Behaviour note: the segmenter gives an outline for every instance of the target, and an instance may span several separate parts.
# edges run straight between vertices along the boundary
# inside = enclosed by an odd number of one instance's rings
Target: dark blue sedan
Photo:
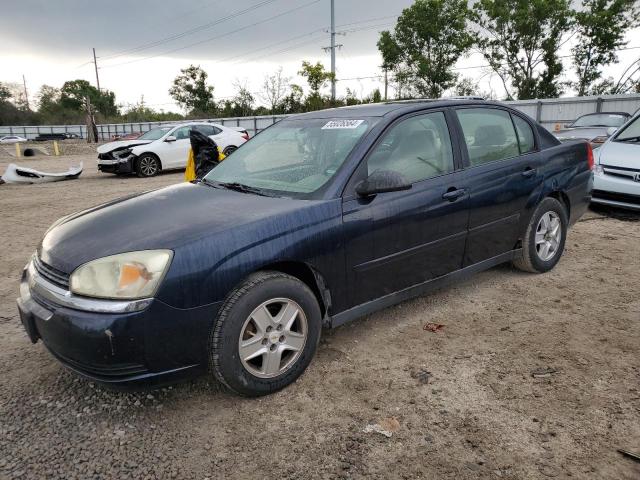
[[[503,105],[484,101],[450,100],[391,103],[343,108],[292,116],[263,131],[200,180],[129,197],[62,218],[50,228],[24,271],[18,302],[21,319],[33,343],[41,339],[51,353],[67,367],[92,380],[115,385],[160,384],[207,372],[232,390],[243,395],[262,395],[287,386],[305,370],[317,349],[322,327],[333,327],[506,261],[530,272],[547,272],[560,260],[569,226],[579,219],[590,201],[593,157],[588,143],[561,143],[531,119]]]

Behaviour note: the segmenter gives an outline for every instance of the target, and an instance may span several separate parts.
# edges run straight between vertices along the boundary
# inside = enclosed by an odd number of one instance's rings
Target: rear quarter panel
[[[587,143],[583,141],[576,141],[548,147],[540,152],[544,160],[542,164],[543,184],[535,205],[543,198],[552,195],[559,195],[568,206],[570,224],[577,222],[587,209],[590,202],[593,185],[593,174],[588,165]]]

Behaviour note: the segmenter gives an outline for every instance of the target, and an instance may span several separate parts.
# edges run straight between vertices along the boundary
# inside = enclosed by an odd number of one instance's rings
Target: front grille
[[[601,165],[605,170],[608,169],[613,169],[622,171],[626,171],[636,173],[640,173],[640,169],[631,168],[627,167],[620,167],[612,165],[606,164],[608,165],[602,164]]]
[[[51,283],[64,289],[69,291],[69,275],[54,268],[41,261],[36,254],[33,258],[33,263],[36,271],[45,279]]]
[[[640,195],[636,195],[605,191],[599,190],[593,190],[592,195],[594,198],[598,198],[603,200],[607,200],[626,203],[635,204],[640,204]]]

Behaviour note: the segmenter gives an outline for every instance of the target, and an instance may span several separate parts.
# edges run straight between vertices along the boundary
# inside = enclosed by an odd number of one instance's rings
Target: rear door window
[[[516,115],[511,115],[517,132],[520,149],[520,153],[523,154],[531,152],[535,150],[535,138],[532,130],[529,124],[525,120],[520,117]]]
[[[198,131],[207,136],[211,136],[215,134],[215,130],[213,126],[207,125],[196,125],[192,128]]]
[[[471,167],[518,156],[520,152],[518,140],[510,114],[503,110],[487,108],[470,108],[455,110],[461,125]]]

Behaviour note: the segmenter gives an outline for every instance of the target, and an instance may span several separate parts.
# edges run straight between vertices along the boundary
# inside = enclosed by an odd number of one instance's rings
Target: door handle
[[[465,195],[466,191],[463,189],[450,189],[442,195],[443,200],[448,200],[452,202]]]
[[[535,175],[537,170],[530,167],[527,167],[521,174],[523,177],[528,178],[529,178]]]

